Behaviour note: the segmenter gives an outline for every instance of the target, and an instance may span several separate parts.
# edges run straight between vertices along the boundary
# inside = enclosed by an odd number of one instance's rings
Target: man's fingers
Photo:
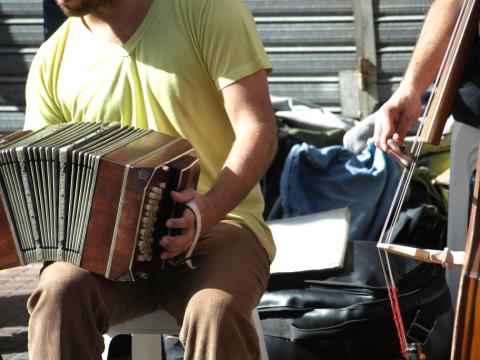
[[[185,203],[195,198],[196,194],[195,190],[194,190],[190,188],[184,190],[180,192],[174,191],[171,192],[171,196],[174,201],[182,203]]]
[[[184,211],[182,217],[180,218],[172,218],[167,220],[165,225],[169,228],[180,229],[184,229],[190,227],[194,227],[195,225],[195,216],[193,212],[187,207]]]
[[[191,218],[183,217],[181,218],[174,218],[167,220],[166,224],[168,228],[181,229],[183,229],[193,224],[193,220]]]
[[[195,214],[187,207],[183,213],[182,217],[169,219],[166,222],[166,226],[171,229],[181,229],[182,231],[180,235],[174,236],[165,236],[160,239],[159,244],[165,249],[160,256],[162,260],[171,259],[187,251],[191,245],[195,234]],[[173,200],[179,203],[185,203],[195,198],[196,192],[192,189],[187,189],[180,192],[172,191],[171,196]]]
[[[160,258],[162,260],[166,260],[174,258],[180,255],[186,251],[186,249],[184,250],[176,250],[178,251],[172,250],[166,250],[161,253]]]
[[[396,139],[397,143],[402,144],[404,139],[406,136],[408,132],[412,122],[413,117],[408,115],[409,114],[405,114],[404,118],[402,118],[397,129],[396,134]]]
[[[380,148],[380,141],[381,127],[379,114],[377,114],[375,118],[375,122],[374,133],[373,137],[375,145]]]
[[[387,140],[392,137],[395,132],[396,128],[396,120],[397,114],[389,107],[384,105],[379,111],[377,115],[376,122],[375,126],[374,139],[376,146],[380,148],[385,151],[389,150],[388,149]]]
[[[164,236],[160,241],[160,245],[166,250],[161,256],[162,260],[164,258],[164,254],[173,253],[180,254],[187,250],[190,246],[192,241],[193,235],[191,231],[189,231],[177,236]]]
[[[402,145],[403,143],[403,138],[401,138],[401,137],[398,133],[394,133],[392,136],[392,138],[398,145]]]

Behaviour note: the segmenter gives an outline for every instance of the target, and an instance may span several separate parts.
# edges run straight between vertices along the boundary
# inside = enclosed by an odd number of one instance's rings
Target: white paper
[[[350,212],[348,207],[296,217],[267,222],[272,232],[277,249],[277,254],[270,268],[271,273],[332,269],[343,267],[349,230]]]

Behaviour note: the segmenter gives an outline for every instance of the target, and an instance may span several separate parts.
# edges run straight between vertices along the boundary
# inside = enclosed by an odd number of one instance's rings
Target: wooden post
[[[354,17],[355,27],[355,37],[357,52],[357,70],[358,74],[357,78],[358,88],[360,119],[365,117],[371,113],[378,102],[377,69],[377,56],[375,36],[374,16],[372,0],[353,0]]]

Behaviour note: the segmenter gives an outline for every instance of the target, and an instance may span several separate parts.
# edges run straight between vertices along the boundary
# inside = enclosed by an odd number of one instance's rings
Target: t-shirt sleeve
[[[222,89],[232,83],[261,69],[265,69],[270,73],[272,66],[266,54],[252,15],[245,5],[242,0],[205,0],[197,26],[200,30],[200,50],[204,63],[218,90]]]
[[[56,124],[64,122],[61,112],[52,94],[51,84],[46,65],[44,61],[43,49],[40,48],[31,65],[27,79],[25,94],[26,96],[26,112],[25,116],[24,129],[38,129],[46,125]]]

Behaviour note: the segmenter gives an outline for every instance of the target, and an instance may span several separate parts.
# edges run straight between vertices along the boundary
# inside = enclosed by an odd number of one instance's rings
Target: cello
[[[397,220],[423,143],[438,145],[447,119],[450,114],[454,99],[460,83],[462,73],[473,41],[478,31],[478,24],[480,17],[480,0],[464,0],[461,10],[434,86],[434,90],[425,109],[423,122],[418,131],[416,139],[408,155],[402,154],[394,142],[390,143],[394,156],[404,167],[400,182],[378,244],[379,253],[386,281],[395,324],[400,342],[402,356],[406,359],[426,359],[419,344],[408,345],[401,315],[401,311],[397,297],[397,290],[387,254],[394,253],[433,263],[440,263],[446,266],[462,266],[462,271],[456,309],[452,345],[451,360],[471,360],[480,359],[480,227],[480,152],[477,162],[477,169],[465,250],[454,252],[447,249],[443,251],[397,246],[390,243],[393,226]]]

